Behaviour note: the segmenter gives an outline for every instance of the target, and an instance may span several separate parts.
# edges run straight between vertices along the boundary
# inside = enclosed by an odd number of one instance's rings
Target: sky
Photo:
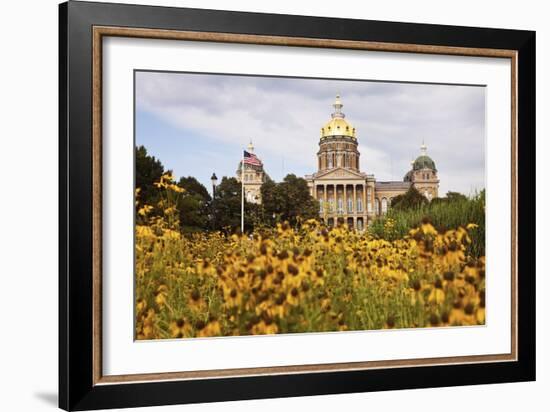
[[[425,141],[428,155],[435,161],[440,180],[440,196],[452,190],[471,195],[485,187],[485,88],[481,86],[398,83],[349,80],[295,78],[137,71],[135,78],[135,133],[136,145],[144,145],[149,153],[160,159],[166,169],[172,170],[177,179],[182,176],[194,176],[211,191],[211,174],[215,172],[219,180],[224,176],[234,176],[244,148],[252,141],[257,155],[263,161],[265,170],[273,180],[279,181],[290,172],[302,177],[316,171],[320,129],[330,119],[336,94],[340,93],[346,120],[355,128],[359,145],[361,172],[375,175],[376,181],[402,180],[415,158],[420,155],[420,145]]]

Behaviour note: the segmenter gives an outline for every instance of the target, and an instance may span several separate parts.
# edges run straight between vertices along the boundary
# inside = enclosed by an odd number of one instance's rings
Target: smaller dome
[[[413,166],[413,170],[427,169],[436,170],[435,162],[428,156],[426,155],[421,155],[414,161]]]

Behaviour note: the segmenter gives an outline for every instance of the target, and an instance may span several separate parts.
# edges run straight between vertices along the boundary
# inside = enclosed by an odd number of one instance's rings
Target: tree
[[[140,189],[139,196],[138,198],[141,205],[146,204],[155,206],[159,199],[158,189],[154,186],[154,182],[158,182],[165,171],[162,163],[153,156],[149,156],[145,147],[143,145],[135,148],[136,174],[136,188]]]
[[[288,174],[281,183],[275,183],[271,181],[265,182],[262,187],[262,202],[266,223],[273,223],[277,221],[288,221],[291,225],[295,225],[302,221],[313,218],[318,218],[319,204],[311,195],[305,179],[297,177],[293,174]]]
[[[278,188],[277,182],[276,184],[272,179],[267,179],[261,187],[261,191],[263,214],[263,223],[269,226],[274,226],[277,221],[277,218],[280,217],[281,210],[280,209],[281,205],[284,200],[281,196],[281,192]]]
[[[221,182],[216,188],[216,196],[212,203],[212,216],[214,229],[219,230],[236,230],[240,228],[241,218],[241,185],[236,178],[232,177],[229,178],[224,176],[221,181]]]
[[[186,190],[178,201],[177,207],[179,212],[181,231],[190,232],[208,229],[210,224],[209,217],[209,210],[211,198],[206,188],[194,177],[190,176],[186,177],[181,177],[177,185]]]
[[[420,207],[429,203],[425,196],[424,196],[413,186],[411,186],[406,193],[397,196],[393,198],[392,203],[392,208],[398,210],[406,210]]]
[[[434,205],[444,203],[464,202],[469,200],[467,196],[458,192],[454,192],[451,191],[447,192],[446,197],[437,198],[433,199],[431,203]]]
[[[469,199],[465,195],[458,192],[454,192],[450,191],[448,193],[447,191],[446,197],[447,201],[451,202],[462,201],[466,201]]]

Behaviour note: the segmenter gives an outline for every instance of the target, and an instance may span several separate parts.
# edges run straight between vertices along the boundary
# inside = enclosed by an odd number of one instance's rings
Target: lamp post
[[[213,190],[213,200],[215,197],[215,193],[217,182],[217,177],[215,173],[213,173],[211,177],[212,186]]]
[[[214,231],[216,227],[215,223],[216,217],[215,205],[216,189],[218,179],[215,173],[213,173],[211,177],[212,189],[212,224]]]

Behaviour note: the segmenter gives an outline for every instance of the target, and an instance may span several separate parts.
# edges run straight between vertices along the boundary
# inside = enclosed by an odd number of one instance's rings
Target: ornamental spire
[[[425,145],[424,138],[422,141],[422,144],[420,148],[421,152],[422,155],[426,155],[427,153],[427,146]]]
[[[252,142],[252,141],[251,139],[247,147],[248,152],[253,153],[254,151],[254,146]]]
[[[334,118],[345,118],[344,112],[343,114],[341,111],[343,105],[340,98],[340,94],[338,93],[336,96],[335,102],[334,102],[333,106],[335,110],[332,114],[331,117]]]

